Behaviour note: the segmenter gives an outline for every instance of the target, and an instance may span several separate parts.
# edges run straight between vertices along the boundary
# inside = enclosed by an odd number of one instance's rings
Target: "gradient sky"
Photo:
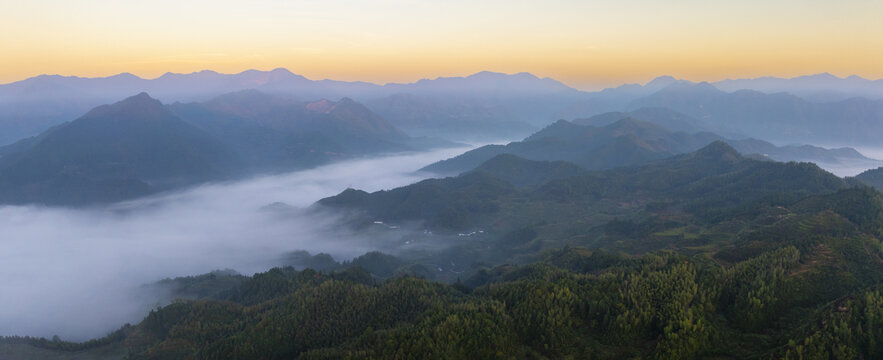
[[[165,0],[143,1],[109,0],[0,0],[0,84],[42,74],[105,76],[127,72],[152,79],[168,71],[183,73],[207,69],[228,73],[283,67],[312,79],[360,80],[380,83],[414,81],[421,78],[466,75],[483,70],[512,73],[524,71],[552,77],[579,88],[591,89],[628,82],[645,82],[659,75],[670,75],[695,81],[764,76],[788,77],[823,72],[844,76],[853,74],[872,79],[883,78],[883,0],[678,1],[622,0],[615,1],[421,0]]]

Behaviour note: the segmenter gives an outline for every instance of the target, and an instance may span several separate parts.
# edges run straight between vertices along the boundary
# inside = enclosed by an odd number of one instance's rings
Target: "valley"
[[[771,109],[782,95],[719,91],[714,86],[661,78],[641,86],[609,89],[590,96],[636,104],[564,120],[537,121],[551,113],[520,113],[532,119],[525,127],[506,113],[547,101],[548,92],[582,96],[559,83],[527,74],[480,73],[469,77],[384,86],[434,99],[431,112],[406,100],[361,103],[348,97],[304,99],[268,88],[239,90],[193,101],[165,103],[144,92],[91,110],[33,136],[0,148],[0,203],[0,269],[7,291],[0,294],[0,354],[17,359],[397,358],[404,354],[424,358],[804,358],[808,356],[858,357],[879,355],[880,281],[883,276],[883,204],[880,161],[851,147],[870,148],[862,140],[832,136],[852,146],[826,147],[779,141],[790,128],[729,127],[732,102],[748,99]],[[722,107],[720,113],[697,113],[690,107],[708,100]],[[509,140],[464,145],[489,133]],[[468,83],[470,100],[446,98]],[[491,109],[475,110],[488,104],[488,92],[498,94]],[[777,142],[745,136],[762,132]]]

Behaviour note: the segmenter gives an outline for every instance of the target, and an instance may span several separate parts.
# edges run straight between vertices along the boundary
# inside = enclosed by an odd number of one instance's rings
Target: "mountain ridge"
[[[333,101],[304,102],[266,94],[253,89],[223,95],[204,103],[178,103],[166,105],[144,92],[113,103],[96,107],[72,121],[58,125],[40,134],[0,148],[0,203],[38,203],[75,206],[119,201],[206,182],[227,180],[253,175],[303,169],[335,161],[394,151],[411,151],[452,145],[439,140],[412,138],[363,105],[349,98]]]
[[[228,149],[205,133],[183,121],[146,93],[141,93],[115,103],[98,107],[78,118],[57,127],[28,143],[17,147],[16,153],[4,155],[0,164],[0,200],[7,203],[40,203],[70,205],[121,200],[144,195],[160,190],[229,176],[238,163]]]
[[[827,149],[804,145],[791,145],[780,147],[764,141],[750,138],[737,140],[725,138],[716,134],[702,131],[694,132],[671,131],[657,124],[633,118],[627,113],[610,113],[600,115],[597,121],[589,119],[584,122],[607,124],[602,126],[582,125],[564,120],[560,120],[521,140],[502,145],[489,145],[468,151],[461,155],[425,166],[422,170],[445,175],[453,175],[474,169],[482,163],[500,154],[512,154],[529,160],[542,161],[566,161],[574,163],[588,170],[602,170],[619,166],[632,166],[683,153],[694,151],[714,141],[725,141],[746,155],[756,154],[758,158],[780,161],[811,161],[834,164],[846,159],[873,163],[874,159],[868,159],[852,148]]]
[[[0,111],[0,143],[8,143],[30,136],[77,116],[93,107],[116,100],[120,93],[136,93],[146,91],[166,103],[206,101],[222,94],[249,89],[306,100],[351,98],[363,104],[401,129],[414,135],[449,137],[454,140],[481,140],[522,137],[559,118],[571,119],[584,118],[607,112],[630,112],[649,107],[671,109],[702,122],[706,130],[730,136],[736,135],[762,138],[766,140],[811,142],[825,140],[854,145],[871,143],[883,133],[883,98],[841,98],[819,103],[798,93],[765,93],[748,86],[725,87],[721,82],[692,82],[662,75],[643,84],[627,84],[594,92],[577,90],[551,78],[541,78],[528,73],[509,74],[486,71],[459,77],[439,77],[412,82],[379,84],[330,80],[311,80],[281,67],[270,71],[248,70],[234,74],[203,71],[186,74],[168,73],[154,79],[143,79],[128,73],[102,78],[39,76],[0,86],[0,102],[6,104]],[[878,83],[851,77],[837,81]],[[831,79],[828,75],[811,79]]]

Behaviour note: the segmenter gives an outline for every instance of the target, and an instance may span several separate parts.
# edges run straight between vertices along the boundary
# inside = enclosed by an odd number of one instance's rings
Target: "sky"
[[[95,77],[128,72],[151,79],[168,72],[185,73],[208,69],[231,74],[249,69],[267,70],[283,67],[312,79],[360,80],[378,83],[407,82],[442,76],[461,76],[485,70],[510,73],[529,72],[542,77],[551,77],[581,89],[594,89],[624,83],[645,82],[661,74],[696,81],[766,76],[790,77],[825,72],[841,76],[856,75],[873,79],[883,78],[883,20],[883,1],[875,0],[744,0],[740,1],[560,0],[532,1],[506,0],[363,0],[166,0],[144,1],[98,0],[53,0],[31,1],[0,0],[0,83],[8,83],[41,74],[56,74]]]

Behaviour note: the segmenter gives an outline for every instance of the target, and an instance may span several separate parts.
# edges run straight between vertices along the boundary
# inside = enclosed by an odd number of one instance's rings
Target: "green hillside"
[[[374,252],[340,263],[326,254],[291,253],[283,258],[288,265],[249,277],[223,272],[159,282],[183,299],[152,311],[144,320],[101,339],[80,343],[16,337],[0,340],[0,350],[20,358],[70,358],[76,354],[105,354],[124,350],[126,359],[268,359],[409,358],[786,359],[873,359],[883,354],[881,279],[883,275],[883,195],[856,182],[843,180],[808,163],[780,163],[747,159],[721,141],[698,151],[638,167],[595,172],[566,171],[537,185],[515,186],[500,177],[536,181],[530,169],[580,169],[571,165],[502,157],[474,172],[451,178],[427,180],[398,189],[369,193],[351,189],[318,203],[314,211],[348,210],[348,224],[355,231],[365,231],[379,219],[385,224],[417,223],[396,256]]]

